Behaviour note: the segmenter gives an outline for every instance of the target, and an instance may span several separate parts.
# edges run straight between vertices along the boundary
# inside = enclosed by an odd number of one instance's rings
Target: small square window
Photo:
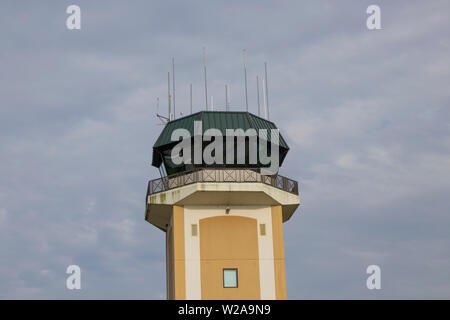
[[[261,236],[265,236],[266,234],[266,225],[264,224],[260,224],[260,234]]]
[[[192,224],[191,227],[191,235],[193,236],[197,236],[198,234],[198,225],[196,224]]]
[[[226,288],[237,288],[238,286],[238,273],[237,269],[223,269],[223,287]]]

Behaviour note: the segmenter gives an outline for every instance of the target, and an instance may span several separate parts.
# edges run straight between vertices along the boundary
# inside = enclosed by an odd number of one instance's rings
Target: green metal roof
[[[172,132],[179,128],[183,128],[189,131],[192,136],[194,133],[194,121],[202,121],[203,132],[211,128],[219,129],[225,137],[226,129],[242,129],[245,131],[250,128],[258,129],[277,129],[274,123],[250,113],[246,112],[203,111],[171,121],[167,123],[153,147],[157,148],[174,143],[171,139]],[[289,150],[288,146],[280,133],[280,146]],[[270,135],[268,132],[268,139],[270,142]]]
[[[187,130],[193,135],[194,131],[194,121],[197,121],[201,119],[201,112],[199,112],[194,114],[168,122],[161,133],[154,145],[153,148],[158,148],[168,144],[174,143],[171,140],[171,136],[173,131],[179,128],[183,128]]]
[[[259,129],[268,129],[267,140],[271,142],[270,129],[277,129],[274,123],[248,112],[228,111],[201,111],[196,113],[168,122],[155,143],[153,147],[153,154],[152,165],[158,167],[160,166],[162,161],[161,156],[161,151],[170,147],[179,141],[172,141],[171,136],[173,131],[180,128],[183,128],[189,131],[192,137],[194,134],[194,121],[202,121],[202,125],[203,133],[210,128],[219,129],[224,137],[226,134],[226,129],[241,129],[245,130],[252,128],[259,132]],[[290,149],[281,134],[279,136],[279,147],[285,149],[284,155]]]

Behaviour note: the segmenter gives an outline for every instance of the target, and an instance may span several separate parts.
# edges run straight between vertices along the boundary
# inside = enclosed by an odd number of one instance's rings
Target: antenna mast
[[[160,119],[162,123],[159,123],[161,124],[159,125],[164,124],[170,120],[168,118],[164,116],[159,114],[159,97],[157,97],[157,111],[156,116]]]
[[[228,92],[228,86],[226,83],[225,87],[225,91],[226,105],[226,111],[229,111],[229,107]]]
[[[265,117],[265,119],[268,119],[267,100],[266,102],[266,91],[265,80],[264,77],[262,81],[263,93],[263,102]]]
[[[265,71],[265,91],[266,109],[266,117],[268,121],[269,119],[269,105],[268,92],[268,88],[267,71],[267,62],[264,63]]]
[[[208,100],[207,83],[207,77],[206,60],[206,49],[207,48],[203,47],[203,55],[204,73],[205,91],[205,96],[206,110],[208,110]]]
[[[244,68],[245,87],[245,94],[246,110],[248,113],[248,102],[247,85],[247,76],[246,59],[246,51],[244,48],[243,52]]]
[[[173,112],[174,118],[176,117],[176,113],[175,98],[175,67],[174,56],[172,59],[172,79],[173,91],[172,89],[173,95]]]
[[[159,117],[159,97],[157,97],[156,101],[157,99],[157,109],[156,116]]]
[[[168,116],[169,122],[172,118],[171,111],[171,102],[170,85],[170,72],[168,72]]]
[[[257,98],[258,112],[258,116],[260,116],[260,95],[259,82],[259,78],[260,77],[256,76],[257,92]]]
[[[192,115],[192,84],[190,84],[190,112]]]

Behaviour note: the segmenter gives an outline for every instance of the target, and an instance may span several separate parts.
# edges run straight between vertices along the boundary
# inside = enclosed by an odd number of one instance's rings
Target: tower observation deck
[[[212,111],[202,111],[167,122],[153,147],[152,164],[160,170],[161,178],[149,180],[146,197],[146,220],[166,233],[166,283],[168,299],[286,299],[285,267],[282,224],[290,219],[300,203],[297,181],[278,174],[278,168],[282,165],[290,148],[274,123],[248,112]]]

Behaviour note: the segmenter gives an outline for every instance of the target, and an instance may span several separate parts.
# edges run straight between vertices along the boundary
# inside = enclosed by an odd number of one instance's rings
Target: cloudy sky
[[[299,181],[302,205],[284,226],[288,298],[294,299],[327,298],[357,298],[450,298],[450,3],[446,1],[332,1],[98,1],[3,1],[0,9],[0,298],[53,298],[60,299],[97,298],[152,299],[165,298],[165,267],[164,234],[144,220],[146,182],[159,174],[150,164],[152,146],[162,127],[156,124],[156,97],[161,97],[161,112],[166,109],[167,73],[174,55],[177,66],[177,112],[188,112],[188,85],[194,83],[194,111],[204,108],[202,81],[202,46],[207,48],[209,88],[218,109],[224,106],[224,83],[230,84],[232,110],[244,110],[242,49],[247,49],[250,110],[256,112],[256,75],[262,75],[264,61],[269,62],[270,114],[291,147],[281,173]],[[66,290],[66,267],[74,263],[82,268],[82,290]],[[366,26],[366,9],[371,3],[380,5],[382,30],[369,31]],[[73,3],[81,7],[81,30],[66,29],[66,8]],[[382,290],[366,289],[367,265],[380,265]]]

